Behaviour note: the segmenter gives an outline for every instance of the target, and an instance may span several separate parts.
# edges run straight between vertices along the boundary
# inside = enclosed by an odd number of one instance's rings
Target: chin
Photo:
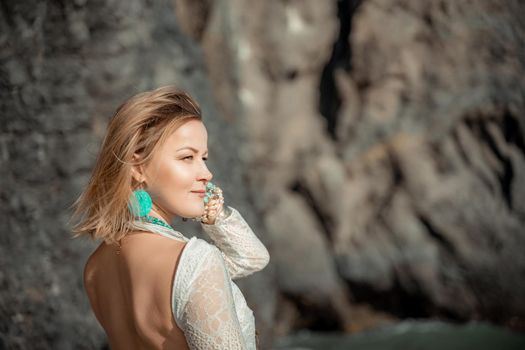
[[[200,206],[200,207],[195,208],[195,210],[192,210],[186,213],[188,214],[184,216],[191,217],[198,217],[203,215],[205,211],[204,208],[204,206]]]

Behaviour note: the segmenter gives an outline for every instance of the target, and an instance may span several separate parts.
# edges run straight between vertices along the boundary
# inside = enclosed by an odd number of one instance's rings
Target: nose
[[[213,177],[213,175],[209,170],[205,163],[203,162],[202,168],[200,173],[199,176],[199,180],[205,180],[206,183],[210,181]]]

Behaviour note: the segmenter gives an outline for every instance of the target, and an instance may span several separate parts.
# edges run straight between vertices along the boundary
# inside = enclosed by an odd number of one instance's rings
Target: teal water
[[[482,323],[471,323],[463,325],[457,325],[434,321],[405,321],[368,332],[351,335],[345,335],[329,333],[317,333],[305,331],[293,335],[278,339],[274,345],[273,350],[340,350],[344,349],[355,350],[468,350],[525,350],[525,334],[518,334],[502,328]]]

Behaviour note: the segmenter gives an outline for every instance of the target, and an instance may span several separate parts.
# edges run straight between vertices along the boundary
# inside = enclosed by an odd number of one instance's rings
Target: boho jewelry
[[[222,191],[219,187],[209,181],[206,188],[206,195],[204,198],[205,208],[205,212],[201,217],[196,218],[203,223],[208,223],[210,219],[210,212],[215,211],[223,205],[224,201]],[[212,205],[214,199],[216,203]],[[216,217],[218,213],[215,213]]]
[[[150,223],[158,225],[174,230],[172,226],[168,224],[164,221],[155,217],[149,215],[145,215],[147,216],[144,216],[145,221],[146,221]]]
[[[134,190],[128,202],[128,207],[131,212],[134,216],[143,217],[147,215],[151,211],[152,207],[152,200],[149,194],[144,189]]]
[[[205,196],[203,200],[205,204],[205,211],[203,215],[199,217],[192,218],[193,221],[199,221],[206,224],[209,220],[209,215],[212,210],[217,210],[224,202],[222,191],[220,188],[211,182],[208,182],[206,186],[206,192]],[[182,220],[187,222],[187,218],[183,218]],[[213,200],[217,202],[212,205]]]

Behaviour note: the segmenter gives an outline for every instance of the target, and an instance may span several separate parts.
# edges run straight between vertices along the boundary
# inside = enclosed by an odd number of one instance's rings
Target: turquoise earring
[[[128,207],[132,214],[136,216],[141,217],[145,216],[151,211],[152,207],[152,200],[149,194],[145,191],[141,189],[142,190],[135,190],[132,194],[128,203]]]

